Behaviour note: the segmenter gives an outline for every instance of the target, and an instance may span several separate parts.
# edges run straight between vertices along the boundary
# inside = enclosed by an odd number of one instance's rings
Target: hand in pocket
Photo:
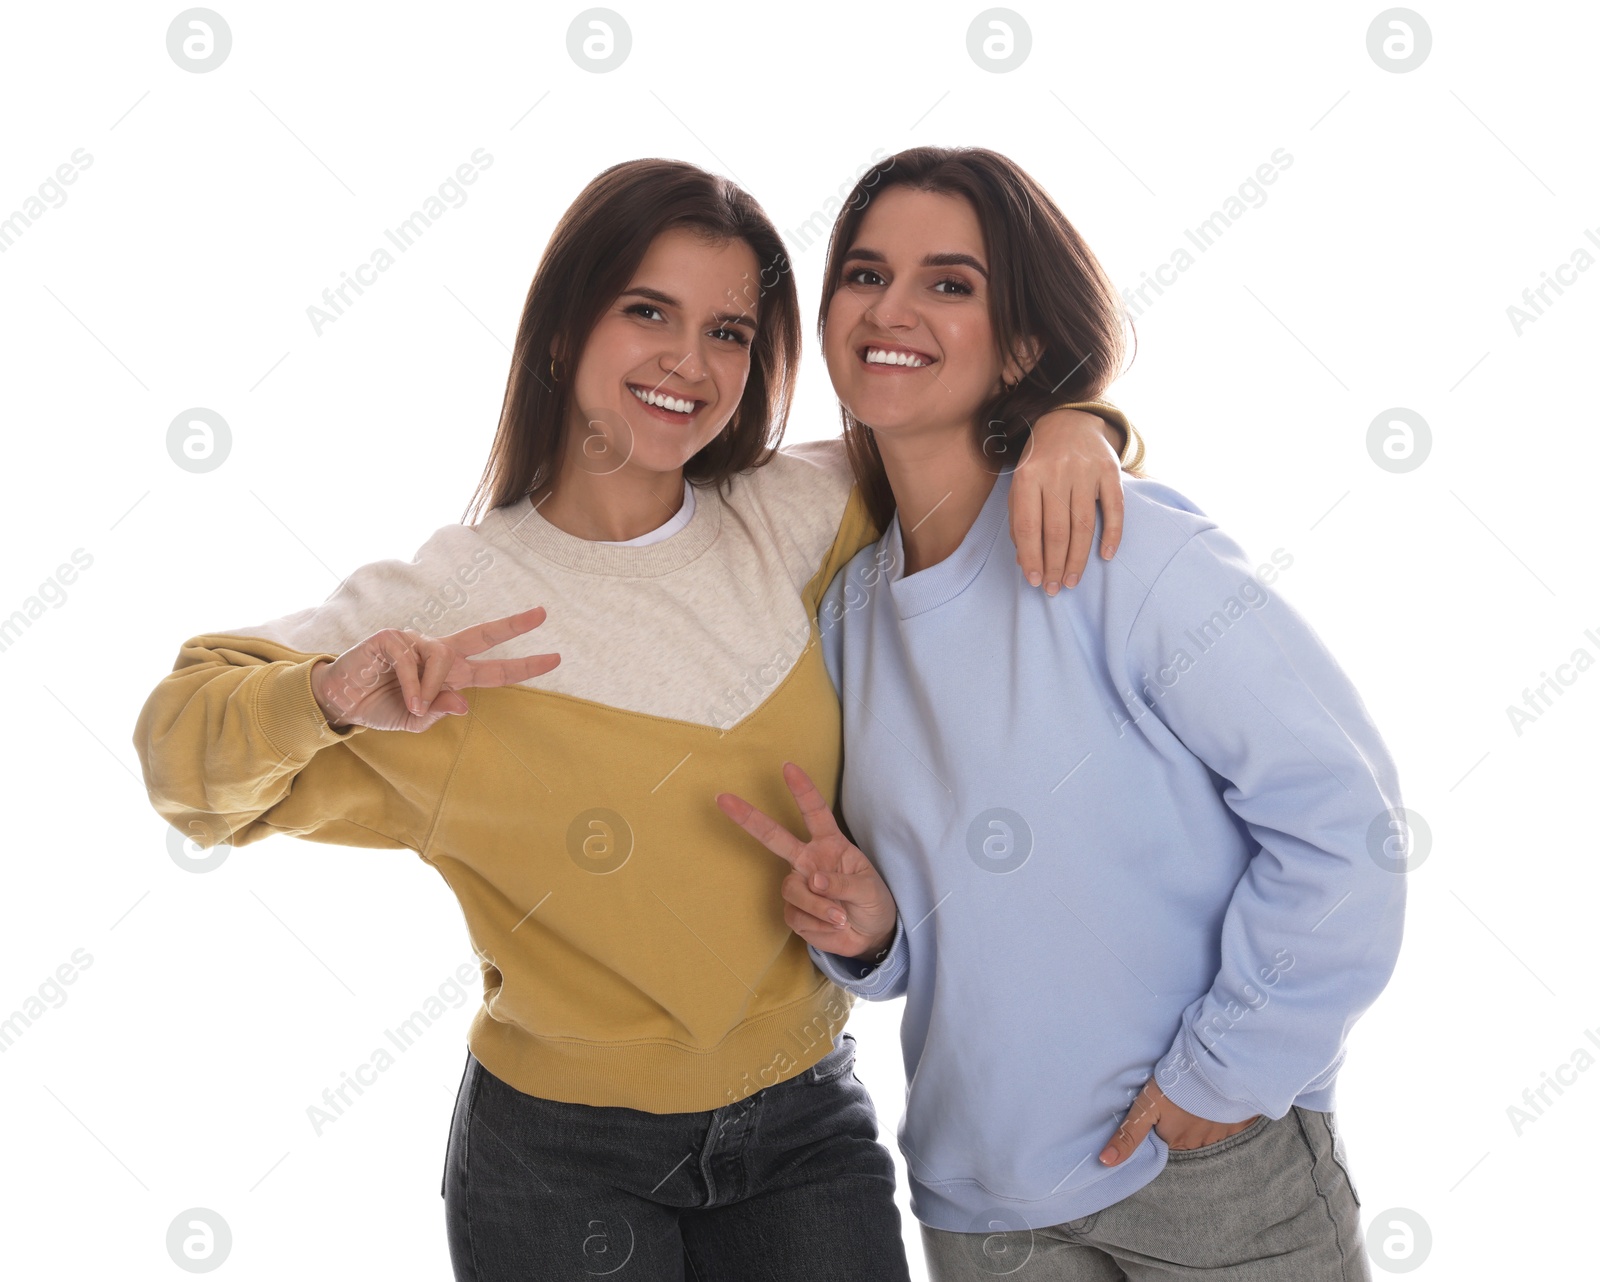
[[[1225,1123],[1213,1121],[1188,1112],[1168,1099],[1153,1077],[1147,1080],[1119,1129],[1100,1155],[1102,1164],[1114,1166],[1126,1159],[1143,1141],[1152,1127],[1171,1150],[1182,1151],[1199,1148],[1218,1142],[1247,1128],[1260,1118],[1259,1114],[1238,1122]]]

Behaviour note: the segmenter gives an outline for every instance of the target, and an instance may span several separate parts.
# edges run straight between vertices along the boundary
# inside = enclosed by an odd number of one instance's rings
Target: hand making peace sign
[[[715,798],[723,812],[793,868],[781,886],[785,921],[798,936],[821,951],[868,961],[893,940],[897,911],[892,893],[864,854],[844,836],[820,793],[799,765],[784,763],[784,777],[806,823],[811,840],[802,842],[777,822],[735,794],[723,793]]]
[[[546,615],[541,606],[517,614],[475,625],[436,639],[411,629],[383,628],[329,662],[324,660],[312,666],[312,690],[330,725],[338,729],[351,724],[382,730],[424,731],[447,715],[465,715],[469,705],[458,690],[467,687],[494,687],[516,683],[556,668],[560,655],[552,653],[502,659],[473,660],[469,657],[540,626]]]

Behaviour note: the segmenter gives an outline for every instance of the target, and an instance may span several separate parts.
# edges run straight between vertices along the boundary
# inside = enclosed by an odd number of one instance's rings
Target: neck
[[[683,471],[648,472],[628,464],[606,474],[597,474],[580,465],[569,450],[553,482],[534,492],[531,499],[542,517],[564,532],[589,541],[622,542],[637,538],[661,526],[681,509],[683,502]]]
[[[997,480],[997,473],[986,465],[976,445],[970,423],[923,431],[909,437],[877,433],[876,440],[898,511],[906,564],[902,573],[908,576],[943,561],[955,551],[970,530]]]

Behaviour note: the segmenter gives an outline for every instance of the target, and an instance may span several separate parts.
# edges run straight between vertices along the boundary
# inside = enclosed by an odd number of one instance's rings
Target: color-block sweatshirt
[[[714,1109],[805,1071],[829,1050],[854,1000],[818,971],[783,919],[780,886],[788,867],[731,823],[715,804],[716,793],[733,790],[801,833],[805,828],[780,774],[784,760],[800,763],[832,803],[840,765],[839,705],[816,643],[819,595],[853,553],[877,537],[837,440],[794,445],[724,488],[703,487],[685,527],[643,547],[581,540],[548,523],[526,499],[467,524],[441,527],[410,561],[381,560],[355,570],[324,603],[265,623],[223,628],[189,639],[142,709],[133,737],[154,809],[201,846],[251,844],[277,832],[332,844],[414,850],[458,897],[483,977],[483,1002],[468,1032],[471,1051],[495,1075],[528,1095],[661,1113]],[[441,635],[539,605],[547,608],[546,623],[477,657],[560,652],[558,668],[514,686],[463,691],[471,713],[443,719],[422,733],[329,727],[310,689],[310,669],[387,626]],[[1116,408],[1091,402],[1083,407],[1127,427]]]
[[[1226,1123],[1295,1106],[1330,1111],[1348,1030],[1389,980],[1401,939],[1405,879],[1391,855],[1401,799],[1394,762],[1356,691],[1308,622],[1268,585],[1283,563],[1257,565],[1189,499],[1153,479],[1125,479],[1125,532],[1114,561],[1091,557],[1078,587],[1052,598],[1020,586],[1005,542],[1007,475],[1001,475],[960,547],[945,560],[906,577],[899,521],[856,556],[824,596],[820,629],[830,675],[843,697],[845,756],[839,806],[851,833],[895,894],[899,918],[890,954],[876,968],[810,949],[823,972],[867,999],[906,998],[900,1034],[909,1093],[899,1133],[917,1219],[941,1230],[986,1232],[992,1219],[1039,1228],[1093,1213],[1131,1194],[1162,1171],[1168,1149],[1155,1131],[1118,1167],[1097,1160],[1147,1077],[1188,1112]]]

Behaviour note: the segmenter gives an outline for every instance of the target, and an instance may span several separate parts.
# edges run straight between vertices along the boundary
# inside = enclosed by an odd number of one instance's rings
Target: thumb
[[[889,892],[885,883],[875,869],[870,868],[854,873],[816,871],[811,874],[809,885],[812,891],[842,903],[866,907],[877,906]]]
[[[1147,1081],[1116,1133],[1099,1156],[1101,1162],[1109,1167],[1118,1165],[1134,1152],[1154,1125],[1158,1116],[1158,1096],[1152,1091],[1153,1079]]]

